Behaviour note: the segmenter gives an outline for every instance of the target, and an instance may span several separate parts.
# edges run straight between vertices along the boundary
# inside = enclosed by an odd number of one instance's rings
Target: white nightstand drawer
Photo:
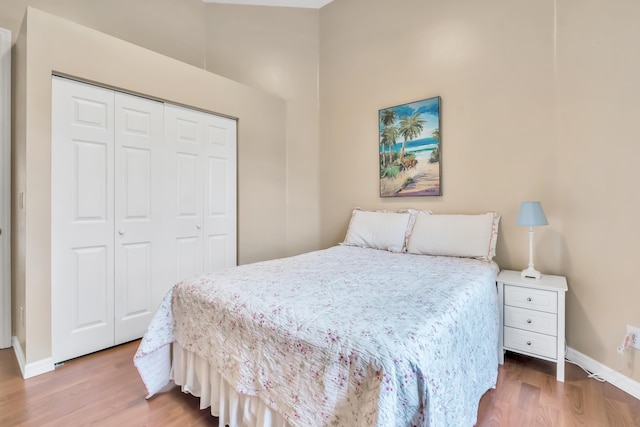
[[[517,286],[505,285],[504,290],[504,297],[505,305],[520,307],[552,313],[557,313],[557,292],[552,291],[548,291]]]
[[[557,336],[557,315],[555,314],[509,306],[504,306],[504,325],[507,326],[544,334],[553,336]]]
[[[557,339],[554,337],[533,332],[508,327],[504,327],[504,348],[512,348],[516,350],[554,359],[557,357]]]

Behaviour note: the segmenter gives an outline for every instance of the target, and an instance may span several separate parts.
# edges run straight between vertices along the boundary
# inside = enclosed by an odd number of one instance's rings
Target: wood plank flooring
[[[0,350],[0,426],[116,426],[120,427],[139,426],[217,426],[217,420],[211,416],[208,409],[199,410],[198,398],[184,394],[176,387],[149,400],[144,399],[146,391],[132,362],[139,340],[67,362],[52,372],[25,380],[21,378],[19,368],[12,349]],[[609,426],[640,427],[640,401],[607,383],[601,383],[591,379],[579,368],[567,363],[565,383],[555,382],[555,364],[508,353],[504,365],[499,368],[498,387],[484,394],[480,404],[477,427],[506,426],[510,427],[545,426]]]
[[[565,383],[557,382],[555,378],[555,364],[537,359],[510,353],[506,353],[505,364],[499,368],[498,383],[496,389],[487,391],[481,400],[478,415],[477,427],[502,426],[528,426],[553,427],[558,426],[631,427],[640,426],[640,401],[610,384],[590,379],[586,373],[578,366],[565,362]]]

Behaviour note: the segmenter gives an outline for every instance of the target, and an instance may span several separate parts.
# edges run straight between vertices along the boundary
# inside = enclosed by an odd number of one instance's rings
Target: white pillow
[[[418,214],[407,245],[408,252],[414,254],[451,256],[476,258],[489,261],[494,257],[497,239],[500,216],[493,211],[485,214],[475,215],[429,215],[422,213]]]
[[[402,213],[378,211],[364,211],[357,209],[353,211],[345,240],[342,244],[346,245],[387,250],[393,252],[403,252],[405,245],[405,235],[410,218],[410,213]]]
[[[405,213],[409,213],[410,215],[409,221],[407,227],[405,234],[405,242],[403,251],[406,252],[407,250],[409,239],[415,223],[418,214],[423,213],[427,215],[431,215],[434,213],[429,210],[425,210],[406,209],[398,212]]]

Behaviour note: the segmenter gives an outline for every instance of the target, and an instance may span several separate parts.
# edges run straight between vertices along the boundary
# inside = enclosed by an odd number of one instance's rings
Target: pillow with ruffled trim
[[[411,216],[410,212],[367,211],[358,209],[354,209],[345,239],[343,245],[387,250],[393,252],[403,252],[405,248],[405,242],[408,226]]]
[[[490,262],[495,255],[500,215],[495,212],[489,212],[484,214],[474,215],[451,215],[418,213],[407,246],[408,253],[416,254],[450,256],[475,258]]]

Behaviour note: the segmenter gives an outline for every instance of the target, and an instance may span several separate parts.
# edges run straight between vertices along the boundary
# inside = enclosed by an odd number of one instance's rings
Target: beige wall
[[[17,96],[23,99],[18,102],[15,116],[16,132],[16,145],[25,147],[16,150],[15,175],[25,177],[24,182],[17,178],[14,188],[17,193],[24,191],[26,195],[26,213],[23,228],[17,220],[14,230],[18,244],[15,249],[24,248],[24,258],[19,254],[14,258],[16,301],[19,305],[24,298],[25,328],[16,330],[29,364],[51,356],[50,303],[50,227],[51,196],[50,185],[51,97],[51,73],[55,72],[78,77],[110,86],[238,118],[239,254],[240,262],[248,262],[284,254],[284,223],[286,200],[284,167],[285,147],[285,104],[281,99],[113,37],[35,9],[28,9],[26,34],[22,34],[16,49],[17,66],[21,72],[16,74]],[[247,232],[246,224],[269,224],[261,229],[259,234]]]
[[[510,1],[437,3],[420,0],[404,0],[398,3],[340,0],[321,10],[321,176],[322,236],[325,245],[342,238],[346,229],[346,218],[353,207],[398,209],[410,206],[431,209],[435,212],[483,212],[494,209],[503,215],[497,262],[507,266],[525,260],[527,231],[514,225],[521,200],[542,200],[552,224],[556,215],[553,185],[557,179],[553,131],[553,75],[550,60],[553,31],[552,8],[549,2]],[[442,149],[443,197],[379,198],[379,187],[377,114],[379,109],[435,96],[442,96]],[[561,241],[548,228],[538,230],[538,238],[550,240],[544,250],[561,251]],[[556,258],[539,256],[537,260],[547,271],[562,272],[561,264]],[[365,17],[352,25],[358,15]]]
[[[637,186],[640,181],[640,144],[638,136],[640,56],[638,45],[640,38],[640,3],[633,0],[600,1],[588,0],[563,0],[558,2],[557,117],[560,143],[558,195],[563,223],[562,232],[567,248],[564,270],[570,279],[568,331],[571,346],[606,364],[627,374],[629,369],[634,369],[633,379],[640,380],[640,349],[621,356],[615,353],[626,324],[640,326],[640,282],[637,269],[640,257],[640,228],[636,225],[640,208],[640,193]]]
[[[640,286],[635,277],[640,233],[634,223],[640,202],[638,194],[640,147],[634,125],[638,116],[640,60],[636,42],[640,37],[640,6],[635,0],[543,0],[434,1],[416,0],[385,1],[337,0],[320,10],[321,245],[333,244],[343,238],[351,207],[398,209],[406,207],[427,208],[440,213],[497,211],[503,214],[496,258],[502,268],[524,269],[528,258],[527,230],[514,224],[522,200],[542,200],[550,225],[536,229],[536,267],[544,272],[567,275],[570,289],[567,298],[567,345],[639,381],[640,377],[640,352],[627,352],[623,358],[615,352],[628,324],[640,326]],[[378,197],[377,134],[377,109],[438,95],[442,97],[442,143],[443,197],[384,199]]]
[[[155,0],[151,2],[143,0],[120,0],[98,1],[70,0],[3,0],[0,9],[0,27],[11,29],[14,39],[16,38],[27,6],[31,6],[136,44],[198,67],[203,67],[205,56],[205,11],[208,6],[199,0]]]
[[[218,4],[209,4],[207,11],[207,44],[206,69],[215,73],[266,91],[284,99],[286,103],[287,118],[286,129],[287,140],[286,147],[287,200],[286,209],[286,254],[291,255],[315,249],[319,247],[319,114],[318,108],[319,10],[278,7],[254,7]]]

